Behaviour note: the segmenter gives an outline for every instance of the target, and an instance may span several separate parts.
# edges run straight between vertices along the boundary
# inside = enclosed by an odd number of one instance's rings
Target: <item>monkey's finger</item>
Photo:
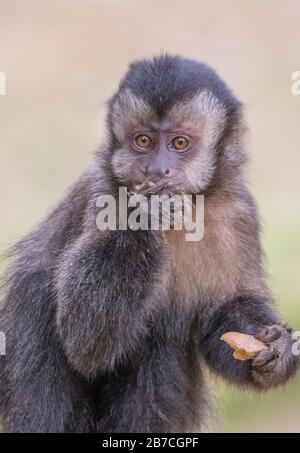
[[[270,347],[262,351],[253,359],[252,364],[253,367],[261,367],[271,362],[279,357],[279,351],[273,348]]]
[[[257,339],[263,342],[264,343],[270,343],[276,340],[281,337],[284,331],[283,327],[279,325],[273,325],[268,327],[267,327],[260,332],[254,337]]]

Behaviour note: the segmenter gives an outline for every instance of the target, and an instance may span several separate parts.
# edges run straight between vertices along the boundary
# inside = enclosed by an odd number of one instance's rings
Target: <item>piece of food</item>
[[[137,192],[139,192],[148,187],[150,186],[148,185],[147,181],[144,181],[144,182],[135,186],[136,193]]]
[[[234,349],[233,355],[235,359],[240,360],[248,360],[254,357],[261,351],[268,347],[262,342],[258,340],[251,335],[241,333],[237,332],[226,332],[221,338],[221,340],[226,342],[230,347]]]
[[[151,188],[151,187],[155,186],[155,183],[152,182],[147,180],[144,180],[144,182],[135,186],[135,191],[138,193]]]

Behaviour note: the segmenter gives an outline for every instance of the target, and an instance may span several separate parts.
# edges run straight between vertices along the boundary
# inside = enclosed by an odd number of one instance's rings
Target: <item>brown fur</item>
[[[253,238],[253,224],[256,220],[251,217],[246,204],[240,199],[238,203],[228,199],[223,199],[219,197],[207,197],[205,201],[204,228],[204,237],[201,241],[189,242],[185,239],[185,231],[167,231],[163,233],[170,249],[172,267],[169,286],[173,299],[192,307],[208,299],[221,303],[233,298],[242,293],[246,294],[253,293],[264,296],[266,289],[259,260],[257,258],[258,237]],[[245,215],[250,223],[240,223],[240,217]],[[249,245],[249,234],[252,234],[251,243]]]
[[[38,227],[11,251],[15,259],[7,278],[5,300],[0,313],[0,329],[7,335],[7,355],[0,358],[0,413],[6,432],[187,432],[203,430],[209,411],[209,399],[205,382],[204,364],[234,384],[264,389],[285,383],[297,370],[299,362],[291,352],[292,333],[280,324],[264,282],[258,220],[255,204],[244,184],[243,167],[246,159],[243,144],[244,127],[240,104],[219,77],[206,65],[179,57],[163,56],[150,61],[144,60],[133,64],[109,103],[107,142],[98,153],[97,162],[74,186],[66,197]],[[96,227],[97,207],[96,202],[100,194],[117,196],[120,185],[135,186],[146,180],[148,184],[147,194],[205,194],[204,238],[197,242],[187,242],[185,231],[136,231],[119,229],[101,232]],[[258,336],[271,346],[252,361],[238,362],[220,338],[226,331],[239,331]],[[181,152],[173,146],[174,134],[188,136],[188,148]],[[147,151],[135,145],[136,133],[151,134]]]

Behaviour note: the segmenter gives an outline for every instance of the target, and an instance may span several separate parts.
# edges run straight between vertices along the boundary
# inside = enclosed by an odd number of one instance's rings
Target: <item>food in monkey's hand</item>
[[[261,351],[268,348],[263,342],[258,340],[251,335],[245,334],[238,332],[226,332],[221,338],[221,340],[225,341],[230,347],[234,349],[233,355],[235,359],[245,361],[243,360],[248,360],[254,357]]]

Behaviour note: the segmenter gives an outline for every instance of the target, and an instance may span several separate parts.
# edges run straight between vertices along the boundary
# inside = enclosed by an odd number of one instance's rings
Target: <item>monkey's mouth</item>
[[[166,182],[162,181],[156,183],[148,180],[144,180],[144,182],[140,184],[135,185],[134,190],[137,193],[148,195],[161,193],[167,186]]]
[[[177,224],[182,226],[181,222],[184,217],[184,207],[182,203],[182,196],[178,193],[178,186],[175,194],[180,196],[179,204],[168,203],[168,200],[174,199],[175,191],[171,188],[170,184],[165,181],[161,181],[156,183],[146,180],[143,183],[134,185],[132,190],[128,193],[129,199],[137,195],[144,197],[146,203],[141,203],[137,201],[140,210],[144,211],[145,214],[151,218],[150,223],[155,222],[156,228],[160,230],[164,229],[164,225],[167,225],[169,229],[173,229]],[[154,207],[152,204],[153,196],[159,196],[158,206],[154,201]]]
[[[176,184],[176,190],[172,185],[169,181],[162,180],[158,182],[153,182],[149,180],[144,180],[143,183],[134,185],[130,193],[131,195],[136,194],[140,194],[145,196],[158,195],[166,195],[171,196],[177,194],[183,194],[183,190],[181,190]]]

